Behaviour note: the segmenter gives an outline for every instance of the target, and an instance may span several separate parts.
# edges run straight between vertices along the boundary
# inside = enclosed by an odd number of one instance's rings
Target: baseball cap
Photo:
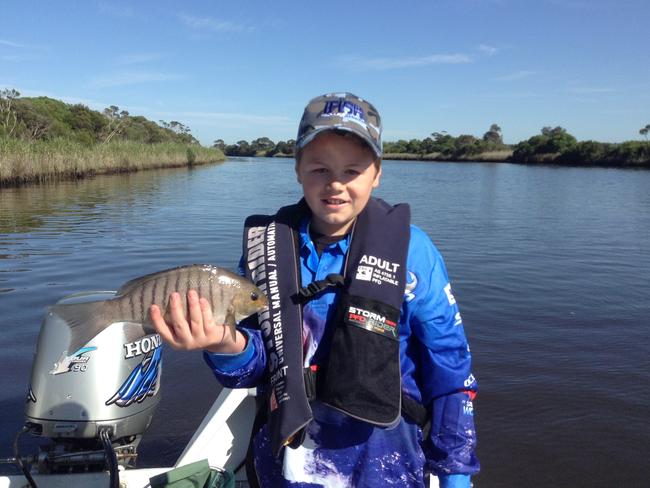
[[[327,94],[314,98],[307,104],[300,122],[296,143],[296,149],[302,149],[320,133],[329,130],[339,130],[351,132],[362,138],[371,148],[378,158],[382,156],[382,142],[381,137],[382,129],[380,115],[374,106],[369,102],[349,92]]]

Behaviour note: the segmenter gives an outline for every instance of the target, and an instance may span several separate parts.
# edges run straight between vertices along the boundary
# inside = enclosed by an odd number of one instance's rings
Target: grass
[[[224,161],[225,157],[221,151],[217,149],[178,143],[145,144],[125,141],[119,141],[89,146],[62,139],[46,141],[28,142],[12,138],[0,137],[0,186],[11,186],[29,182],[41,182],[60,179],[78,178],[91,175],[138,171],[146,169],[187,166]]]

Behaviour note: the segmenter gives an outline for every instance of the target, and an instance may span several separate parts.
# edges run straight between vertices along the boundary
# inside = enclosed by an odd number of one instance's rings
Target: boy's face
[[[332,236],[346,234],[349,230],[358,214],[364,209],[371,195],[372,189],[378,186],[381,174],[381,168],[375,164],[375,155],[369,147],[350,137],[340,136],[329,130],[320,134],[302,150],[300,161],[295,164],[298,182],[302,184],[305,199],[312,212],[312,227],[319,233]]]

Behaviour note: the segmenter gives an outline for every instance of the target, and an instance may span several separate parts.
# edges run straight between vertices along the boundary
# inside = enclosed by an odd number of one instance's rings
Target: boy
[[[170,299],[171,324],[165,324],[158,307],[152,307],[151,317],[160,335],[178,349],[205,349],[204,358],[224,387],[257,387],[261,406],[252,432],[249,481],[264,487],[293,486],[308,487],[329,486],[425,486],[428,471],[439,476],[441,487],[470,487],[470,475],[478,472],[472,402],[478,385],[470,371],[471,358],[442,258],[425,233],[411,224],[408,205],[391,206],[370,196],[381,179],[381,120],[373,105],[349,93],[323,95],[309,102],[301,119],[296,144],[296,174],[305,196],[298,204],[281,208],[275,216],[252,216],[245,221],[243,272],[269,296],[269,310],[259,314],[255,324],[242,324],[234,338],[213,321],[208,304],[193,291],[188,294],[188,311],[182,310],[178,293]]]

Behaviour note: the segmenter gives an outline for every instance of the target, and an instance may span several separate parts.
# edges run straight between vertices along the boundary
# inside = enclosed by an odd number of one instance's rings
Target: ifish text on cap
[[[371,103],[350,93],[330,93],[312,99],[305,108],[299,127],[295,148],[300,149],[304,147],[316,137],[321,132],[334,129],[352,132],[364,140],[379,158],[382,154],[382,143],[381,136],[382,130],[381,119],[377,110]]]

